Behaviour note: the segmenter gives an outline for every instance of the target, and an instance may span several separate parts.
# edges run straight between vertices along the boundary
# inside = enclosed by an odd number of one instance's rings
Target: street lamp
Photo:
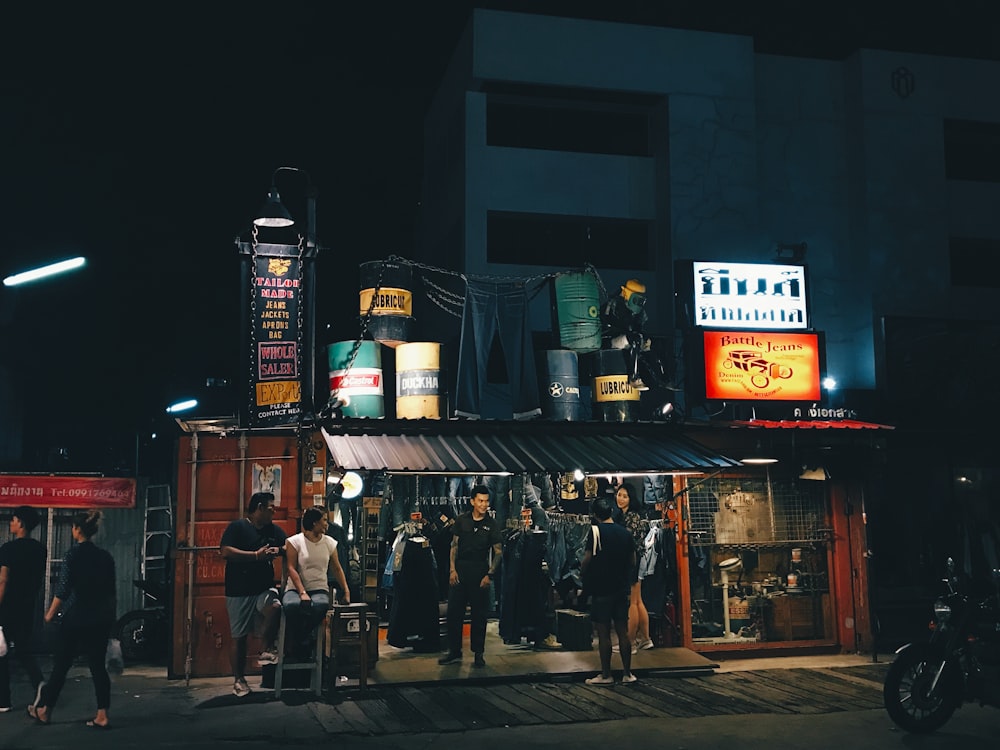
[[[313,417],[315,393],[315,260],[319,251],[316,235],[316,190],[307,171],[295,167],[281,166],[274,170],[266,201],[253,220],[251,242],[237,239],[241,260],[243,288],[248,291],[243,297],[242,315],[244,336],[241,349],[250,353],[248,393],[248,423],[251,428],[300,424]],[[287,172],[297,173],[305,179],[305,233],[297,229],[298,242],[284,245],[281,239],[273,240],[261,232],[286,229],[298,223],[282,202],[277,187],[279,176]]]
[[[305,194],[307,214],[306,231],[306,243],[308,247],[315,247],[316,241],[315,214],[316,190],[308,173],[304,170],[295,167],[281,166],[276,169],[272,176],[271,187],[265,202],[254,219],[253,224],[258,227],[275,227],[279,228],[291,226],[296,222],[282,202],[276,186],[278,174],[286,171],[299,173],[305,176],[306,182],[306,190]]]
[[[85,265],[86,259],[81,256],[57,262],[8,276],[3,281],[4,286],[11,287],[20,285],[80,268]]]

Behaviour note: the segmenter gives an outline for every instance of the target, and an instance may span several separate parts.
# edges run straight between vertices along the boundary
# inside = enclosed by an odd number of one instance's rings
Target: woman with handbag
[[[97,547],[91,540],[98,530],[102,515],[100,511],[92,510],[75,514],[72,520],[72,535],[75,542],[64,558],[55,595],[45,615],[45,621],[51,623],[61,614],[57,642],[54,650],[52,675],[42,689],[36,702],[27,711],[39,724],[48,724],[75,656],[82,653],[86,655],[94,686],[97,706],[96,716],[85,724],[88,728],[109,729],[110,680],[105,664],[107,644],[116,615],[115,566],[113,558],[107,551]]]

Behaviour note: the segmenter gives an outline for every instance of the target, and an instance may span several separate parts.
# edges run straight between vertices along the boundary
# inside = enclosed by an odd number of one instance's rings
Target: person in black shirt
[[[490,493],[484,485],[476,485],[471,492],[471,510],[458,516],[452,529],[453,536],[450,552],[449,593],[447,611],[447,634],[449,651],[438,661],[443,665],[458,663],[462,658],[462,628],[467,604],[471,615],[470,646],[474,654],[474,667],[484,667],[485,638],[490,583],[501,561],[502,538],[497,521],[489,515]]]
[[[72,535],[75,542],[63,560],[55,595],[44,617],[46,623],[51,623],[61,615],[51,677],[44,683],[34,704],[27,711],[38,723],[47,724],[56,705],[69,670],[76,655],[82,653],[86,656],[94,685],[97,707],[96,717],[86,723],[87,727],[105,729],[109,727],[110,681],[105,664],[107,644],[116,616],[115,562],[110,553],[94,545],[91,539],[98,532],[102,511],[92,510],[75,514],[72,521]]]
[[[273,561],[283,553],[287,534],[272,522],[275,509],[275,496],[269,492],[259,492],[252,495],[247,506],[247,517],[234,521],[227,526],[220,541],[220,553],[226,561],[225,576],[225,593],[231,633],[230,656],[234,677],[233,693],[238,697],[249,695],[251,691],[245,679],[247,636],[263,617],[262,635],[265,647],[257,659],[261,665],[277,663],[278,657],[275,643],[280,617],[281,606],[277,591]]]
[[[12,706],[10,686],[10,662],[13,653],[29,676],[31,685],[37,696],[42,680],[42,674],[30,646],[38,596],[44,579],[46,552],[45,545],[29,536],[40,520],[37,510],[27,505],[13,509],[9,527],[14,539],[0,547],[0,624],[9,647],[8,654],[0,658],[0,713],[9,712]]]
[[[613,622],[620,644],[628,644],[628,616],[631,574],[635,563],[635,547],[632,536],[626,528],[613,522],[611,500],[602,496],[594,500],[591,507],[592,516],[597,522],[588,533],[586,550],[581,565],[585,589],[591,597],[591,617],[598,634],[598,645],[602,671],[600,675],[587,679],[586,683],[592,685],[614,685],[614,680],[611,671],[611,654],[610,627]],[[626,646],[620,649],[623,668],[623,683],[628,684],[637,681],[631,670],[631,649]]]

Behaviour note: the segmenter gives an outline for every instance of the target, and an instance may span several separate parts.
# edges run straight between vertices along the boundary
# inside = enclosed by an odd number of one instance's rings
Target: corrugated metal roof
[[[363,426],[339,423],[324,427],[323,432],[333,463],[349,469],[451,474],[474,473],[521,473],[569,471],[578,468],[587,473],[661,473],[673,471],[710,471],[741,466],[739,462],[719,454],[661,425],[642,423],[632,425],[580,423],[503,422],[477,421],[473,422],[431,421],[416,427],[394,423]]]
[[[768,429],[814,429],[818,430],[827,429],[874,430],[894,430],[893,426],[854,420],[774,420],[754,419],[756,420],[734,421],[729,424],[733,427],[744,427]]]

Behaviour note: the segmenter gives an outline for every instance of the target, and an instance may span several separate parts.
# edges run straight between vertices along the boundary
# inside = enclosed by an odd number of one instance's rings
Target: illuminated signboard
[[[809,329],[806,297],[805,266],[796,265],[759,264],[692,261],[693,299],[689,315],[691,324],[698,327],[737,329]]]
[[[821,396],[821,336],[816,333],[793,333],[766,331],[703,331],[706,399],[725,400],[819,401]]]

